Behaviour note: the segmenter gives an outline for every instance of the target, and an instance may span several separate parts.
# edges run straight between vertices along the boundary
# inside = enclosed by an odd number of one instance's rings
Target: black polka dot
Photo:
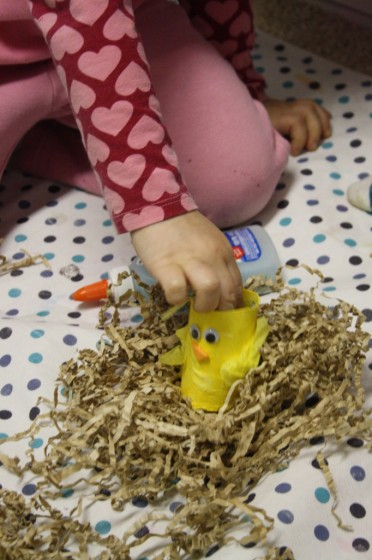
[[[29,217],[25,216],[20,218],[17,221],[18,224],[22,224],[27,222],[29,219]]]
[[[282,190],[286,188],[286,184],[283,182],[279,182],[276,187],[276,190]]]
[[[311,445],[319,445],[324,443],[325,439],[323,436],[314,436],[314,437],[309,439],[310,446]]]
[[[370,289],[370,285],[368,284],[360,284],[356,286],[356,289],[363,292],[368,291]]]
[[[350,264],[355,265],[359,265],[363,262],[361,257],[357,256],[353,256],[349,258],[349,260]]]
[[[32,189],[33,187],[33,185],[31,184],[25,184],[27,185],[23,185],[21,188],[21,191],[28,191]]]
[[[359,552],[364,552],[368,551],[370,547],[369,543],[366,539],[362,538],[356,538],[352,543],[352,545],[355,550]]]
[[[257,545],[256,541],[251,541],[242,545],[243,547],[248,549],[253,548]]]
[[[141,496],[137,496],[132,499],[132,504],[136,507],[143,508],[147,507],[148,503],[148,501],[145,497]]]
[[[361,140],[355,139],[357,140],[353,140],[350,142],[350,146],[354,148],[361,146],[362,143]]]
[[[334,281],[334,278],[332,277],[324,277],[323,282],[324,283],[329,283]]]
[[[349,438],[347,441],[348,445],[354,448],[358,448],[363,447],[364,443],[364,442],[362,439],[353,437],[354,438]]]
[[[246,500],[243,501],[246,503],[250,503],[255,499],[256,495],[256,494],[252,492],[253,493],[250,493],[246,499]]]
[[[46,236],[44,239],[44,242],[49,243],[51,243],[55,241],[56,239],[56,237],[51,235],[50,236]]]
[[[71,281],[76,282],[82,281],[81,280],[85,277],[81,274],[78,274],[74,276],[71,279]]]
[[[312,170],[310,169],[303,169],[302,171],[301,169],[301,174],[306,175],[304,176],[309,176],[313,174]]]
[[[289,259],[286,263],[286,265],[290,266],[294,266],[295,267],[299,265],[299,261],[296,259]]]
[[[291,68],[286,66],[282,67],[278,70],[282,73],[285,74],[291,72]]]
[[[363,309],[362,312],[365,316],[366,320],[366,322],[371,322],[372,320],[372,309],[371,309],[365,308],[367,309]]]
[[[12,334],[12,329],[9,327],[5,327],[1,329],[0,330],[0,339],[2,339],[4,340],[9,338]]]
[[[304,64],[308,64],[313,62],[313,58],[310,56],[308,56],[304,58],[303,57],[302,61]]]
[[[311,463],[314,468],[319,469],[321,468],[317,459],[314,459]],[[325,465],[328,465],[328,462],[325,458],[324,461]]]
[[[366,510],[365,509],[362,505],[357,503],[353,503],[350,507],[350,512],[352,516],[359,519],[364,518],[366,514]]]
[[[77,312],[72,312],[68,313],[68,317],[75,319],[80,317],[81,315],[81,313],[76,311]]]
[[[205,555],[206,558],[208,558],[210,557],[218,551],[220,547],[216,544],[209,549]]]
[[[340,91],[346,88],[346,84],[342,83],[338,84],[337,84],[334,86],[337,91]]]
[[[56,193],[60,191],[61,189],[61,187],[57,185],[51,185],[48,187],[48,191],[51,193]]]
[[[316,90],[320,88],[321,86],[321,84],[319,82],[315,81],[311,81],[308,85],[309,88],[313,90]]]
[[[103,488],[101,488],[99,493],[102,495],[107,496],[107,497],[111,496],[111,491],[107,489]]]
[[[5,420],[6,420],[12,417],[12,412],[8,410],[0,410],[0,419]]]
[[[29,419],[32,421],[40,414],[40,410],[39,407],[35,406],[30,409],[29,415]]]
[[[282,209],[286,208],[289,204],[289,201],[287,200],[282,200],[278,202],[277,207],[278,209]]]
[[[350,111],[346,112],[343,115],[344,118],[349,119],[353,118],[354,117],[354,113]]]
[[[352,229],[353,227],[353,225],[351,223],[347,222],[342,222],[341,224],[340,222],[340,227],[342,227],[344,229]]]
[[[73,238],[73,242],[77,244],[81,244],[85,243],[86,240],[85,237],[80,236]]]
[[[38,294],[38,296],[39,298],[44,300],[49,299],[52,295],[52,293],[50,291],[46,290],[41,290]]]
[[[31,205],[30,201],[26,200],[21,200],[20,202],[19,200],[18,207],[21,209],[26,209],[30,208]]]
[[[48,225],[53,225],[57,223],[57,219],[55,218],[48,218],[45,220],[45,224]]]
[[[274,49],[279,52],[281,52],[285,50],[285,46],[283,44],[279,44],[275,46]]]
[[[365,157],[358,157],[354,159],[354,162],[357,163],[363,163],[367,160],[366,159]]]
[[[324,219],[318,216],[314,216],[310,218],[310,222],[317,224],[322,222],[323,220]]]
[[[17,277],[23,275],[24,271],[21,269],[15,269],[11,271],[10,275],[13,277]]]

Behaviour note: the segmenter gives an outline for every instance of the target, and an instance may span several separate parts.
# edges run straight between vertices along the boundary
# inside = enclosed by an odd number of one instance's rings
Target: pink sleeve
[[[68,0],[29,0],[32,13],[48,44],[56,65],[59,76],[67,90],[73,112],[91,163],[102,188],[107,205],[119,232],[131,231],[187,212],[197,208],[181,179],[176,155],[171,145],[170,139],[162,123],[159,105],[150,80],[147,62],[142,45],[136,30],[131,0],[120,2],[116,0],[82,0],[75,2]]]
[[[240,78],[246,85],[253,97],[261,100],[266,98],[264,91],[265,82],[261,75],[255,70],[251,56],[251,52],[255,43],[255,35],[253,21],[253,14],[250,0],[226,0],[222,2],[214,0],[180,0],[180,4],[185,8],[193,24],[204,37],[213,44],[226,60],[230,62]]]

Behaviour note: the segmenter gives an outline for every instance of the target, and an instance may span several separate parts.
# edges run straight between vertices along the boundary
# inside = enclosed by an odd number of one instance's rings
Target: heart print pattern
[[[69,95],[72,110],[98,182],[103,186],[103,195],[119,232],[129,231],[194,210],[196,206],[182,181],[177,157],[163,123],[159,103],[153,91],[145,52],[136,28],[136,2],[134,11],[131,0],[94,0],[29,0],[34,18],[45,38],[58,67],[58,73]],[[250,1],[243,0],[180,0],[194,25],[221,53],[232,65],[249,88],[262,90],[263,80],[253,73],[250,54],[254,41]]]

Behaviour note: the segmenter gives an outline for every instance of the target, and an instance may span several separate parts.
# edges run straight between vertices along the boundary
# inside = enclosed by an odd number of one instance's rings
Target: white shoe
[[[347,193],[347,197],[350,203],[356,207],[367,212],[372,212],[372,176],[369,176],[349,186]]]

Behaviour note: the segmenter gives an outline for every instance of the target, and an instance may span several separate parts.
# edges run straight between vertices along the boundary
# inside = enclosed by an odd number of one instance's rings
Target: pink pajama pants
[[[200,211],[220,227],[226,227],[238,224],[257,214],[268,202],[287,161],[290,144],[272,128],[267,114],[261,103],[253,99],[232,68],[192,26],[183,9],[167,0],[152,0],[143,3],[136,10],[136,20],[149,62],[154,87],[161,106],[164,121],[177,153],[183,178]],[[73,120],[66,95],[51,60],[30,65],[3,67],[0,73],[0,129],[1,133],[0,170],[1,175],[14,149],[19,145],[11,163],[20,169],[41,177],[66,183],[99,194],[99,188]]]

